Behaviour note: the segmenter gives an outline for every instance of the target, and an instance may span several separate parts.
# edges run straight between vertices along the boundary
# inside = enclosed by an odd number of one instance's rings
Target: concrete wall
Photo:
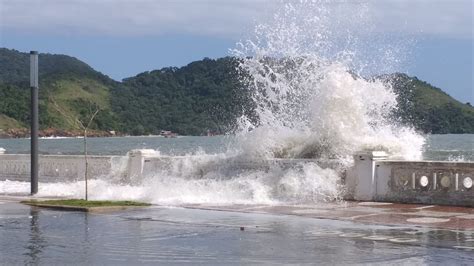
[[[411,203],[459,205],[474,207],[474,190],[472,187],[472,182],[474,175],[474,163],[446,162],[420,162],[386,161],[376,162],[376,169],[375,173],[377,182],[374,200],[379,201],[389,201]]]
[[[355,156],[355,164],[353,168],[349,170],[347,174],[346,185],[348,189],[347,199],[411,203],[435,204],[465,206],[474,207],[474,189],[472,183],[474,179],[474,163],[464,162],[444,162],[422,161],[404,161],[388,160],[382,156],[374,156],[373,153]]]
[[[152,150],[131,150],[127,156],[89,156],[89,175],[91,179],[102,177],[112,178],[132,184],[139,184],[146,177],[161,173],[165,173],[177,176],[190,176],[198,178],[209,172],[218,172],[225,176],[233,176],[242,172],[253,170],[268,171],[273,168],[284,169],[298,167],[301,163],[314,162],[323,167],[338,168],[337,162],[327,162],[323,163],[308,159],[277,159],[256,161],[241,157],[225,158],[210,158],[179,156],[159,156]],[[40,155],[40,182],[70,182],[84,179],[85,164],[83,155]],[[20,155],[0,154],[0,180],[30,181],[30,155]]]
[[[39,158],[39,182],[71,182],[80,180],[84,180],[85,168],[84,156],[77,155],[41,155]],[[0,154],[0,180],[23,181],[30,181],[30,155],[4,154]],[[124,161],[127,157],[115,156],[88,156],[89,165],[88,170],[89,177],[92,179],[113,174],[117,177],[121,178],[125,178],[124,169]]]
[[[335,162],[327,162],[323,165],[315,160],[276,159],[261,161],[253,161],[240,157],[226,159],[209,157],[205,160],[199,157],[167,156],[157,156],[153,150],[133,150],[126,156],[89,156],[89,179],[105,177],[113,181],[121,181],[133,184],[139,184],[145,177],[163,173],[175,176],[198,178],[209,172],[214,171],[222,175],[231,177],[244,171],[259,169],[258,170],[268,171],[273,168],[284,169],[297,167],[303,163],[312,162],[318,163],[322,167],[329,167],[340,170],[341,180],[347,190],[345,198],[352,200],[401,202],[408,203],[441,204],[469,206],[474,207],[474,189],[472,184],[474,177],[474,163],[460,162],[400,161],[387,160],[387,156],[382,152],[373,152],[361,153],[355,156],[355,163],[353,167],[345,171]],[[80,155],[41,155],[39,182],[70,182],[84,179],[84,157]],[[18,155],[0,154],[0,180],[30,181],[30,155]]]
[[[252,160],[243,157],[217,158],[216,159],[208,158],[205,161],[198,157],[174,156],[161,156],[157,157],[146,155],[142,158],[142,164],[138,168],[139,163],[132,163],[128,165],[137,165],[136,169],[131,171],[132,183],[137,183],[145,177],[162,173],[171,175],[184,177],[199,178],[211,172],[225,178],[226,177],[230,178],[245,172],[258,170],[266,172],[284,170],[291,168],[296,168],[301,167],[306,163],[316,163],[320,166],[325,168],[330,167],[334,169],[340,168],[337,162],[327,162],[323,163],[316,160],[308,159],[288,159]]]
[[[299,164],[307,162],[316,162],[315,160],[297,159],[277,159],[257,161],[242,157],[234,157],[226,158],[218,157],[214,158],[211,156],[206,158],[197,156],[156,156],[152,153],[136,151],[130,153],[129,170],[129,176],[132,184],[138,184],[144,178],[158,174],[194,178],[199,178],[211,172],[220,175],[220,177],[231,177],[247,171],[259,170],[264,171],[269,171],[274,168],[283,169],[298,167]]]

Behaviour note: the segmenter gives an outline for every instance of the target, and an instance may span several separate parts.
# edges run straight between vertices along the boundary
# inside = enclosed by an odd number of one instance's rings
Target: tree
[[[69,114],[55,101],[54,97],[50,96],[49,98],[54,107],[66,120],[73,128],[80,128],[83,133],[83,146],[84,150],[85,172],[84,176],[85,184],[85,200],[88,201],[88,158],[87,141],[88,131],[92,123],[97,115],[101,110],[99,106],[91,101],[88,102],[88,110],[89,112],[85,119],[82,119],[77,116],[72,116],[74,115]]]

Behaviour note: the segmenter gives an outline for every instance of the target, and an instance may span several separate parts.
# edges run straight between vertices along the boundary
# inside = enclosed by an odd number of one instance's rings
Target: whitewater
[[[386,73],[401,64],[409,42],[394,42],[389,38],[367,39],[371,34],[370,7],[364,4],[336,1],[304,1],[285,4],[270,20],[258,24],[249,38],[239,42],[231,52],[240,62],[238,69],[243,89],[250,93],[253,108],[249,115],[240,117],[236,123],[237,130],[228,133],[236,136],[237,144],[223,153],[213,154],[195,152],[145,177],[137,184],[125,184],[113,175],[89,181],[89,199],[134,200],[166,205],[201,204],[305,204],[341,200],[344,190],[341,178],[345,170],[353,166],[353,155],[362,151],[385,151],[393,158],[414,160],[421,159],[424,137],[408,125],[400,125],[392,115],[397,108],[396,96],[390,83],[376,77],[377,73]],[[40,183],[38,197],[67,197],[80,198],[84,196],[84,181],[72,183]],[[287,168],[274,163],[267,168],[244,169],[237,171],[228,170],[242,160],[260,163],[282,158],[295,160],[294,166]],[[0,185],[0,193],[28,193],[29,182],[2,181]],[[203,167],[211,163],[222,167],[202,171]],[[162,156],[156,151],[156,157]]]

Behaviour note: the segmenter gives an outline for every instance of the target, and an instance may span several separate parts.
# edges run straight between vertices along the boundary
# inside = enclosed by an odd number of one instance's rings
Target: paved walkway
[[[193,204],[181,206],[187,208],[250,213],[258,213],[301,216],[311,218],[339,220],[368,224],[395,225],[404,225],[443,229],[456,230],[465,230],[474,231],[474,208],[449,206],[386,203],[380,202],[348,202],[334,203],[323,203],[312,205],[278,205],[274,206],[266,205],[199,205]],[[27,199],[31,197],[22,195],[10,196],[0,195],[0,202],[17,202]]]
[[[292,215],[315,218],[352,221],[361,223],[372,224],[395,225],[405,225],[454,230],[474,230],[474,208],[430,205],[402,204],[375,202],[343,202],[341,203],[332,203],[312,205],[282,206],[270,206],[266,205],[254,206],[239,205],[225,206],[216,206],[188,205],[185,207],[215,210],[220,210],[240,212],[262,213]]]

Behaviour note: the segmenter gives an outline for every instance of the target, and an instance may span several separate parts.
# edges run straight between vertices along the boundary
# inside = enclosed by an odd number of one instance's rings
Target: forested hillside
[[[116,86],[116,82],[75,58],[64,55],[41,54],[39,64],[40,94],[39,92],[40,125],[41,129],[49,128],[70,129],[77,129],[77,127],[67,122],[65,116],[76,117],[84,119],[88,116],[89,108],[97,106],[102,110],[92,126],[98,129],[113,128],[117,126],[110,107],[109,89]],[[0,116],[0,129],[6,130],[14,127],[27,127],[30,118],[29,109],[30,94],[29,83],[29,54],[2,48],[0,52]],[[65,114],[60,114],[54,106],[53,101],[59,105]]]
[[[236,72],[237,60],[230,57],[197,61],[180,68],[166,68],[142,73],[119,82],[113,80],[97,71],[78,59],[64,55],[40,54],[39,66],[40,72],[40,129],[52,128],[64,130],[72,130],[78,127],[67,122],[66,116],[87,119],[91,109],[97,108],[101,110],[92,125],[93,129],[104,131],[115,131],[131,135],[156,134],[163,130],[170,130],[185,135],[200,135],[208,132],[225,133],[233,129],[236,119],[244,113],[252,113],[252,108],[248,93],[240,83]],[[404,74],[391,74],[382,77],[392,83],[399,96],[400,110],[393,115],[399,122],[411,124],[423,132],[440,133],[474,133],[474,107],[460,103],[439,89],[427,83]],[[29,54],[7,49],[0,48],[0,133],[16,128],[27,128],[29,121]],[[64,113],[58,112],[58,105]]]
[[[415,77],[410,77],[405,74],[396,73],[398,74],[387,75],[388,81],[392,84],[395,91],[398,95],[398,99],[399,108],[397,114],[403,124],[414,125],[419,131],[440,134],[452,133],[453,134],[474,133],[474,109],[470,103],[463,104],[451,97],[440,89],[435,87],[424,81],[422,81]]]
[[[156,133],[163,129],[171,130],[182,134],[199,135],[207,132],[224,133],[231,129],[236,118],[242,115],[248,104],[248,96],[239,84],[236,71],[237,61],[228,57],[215,60],[207,59],[191,63],[181,68],[168,68],[142,73],[134,77],[125,79],[122,84],[112,91],[111,96],[112,108],[121,120],[121,130],[133,134]]]

